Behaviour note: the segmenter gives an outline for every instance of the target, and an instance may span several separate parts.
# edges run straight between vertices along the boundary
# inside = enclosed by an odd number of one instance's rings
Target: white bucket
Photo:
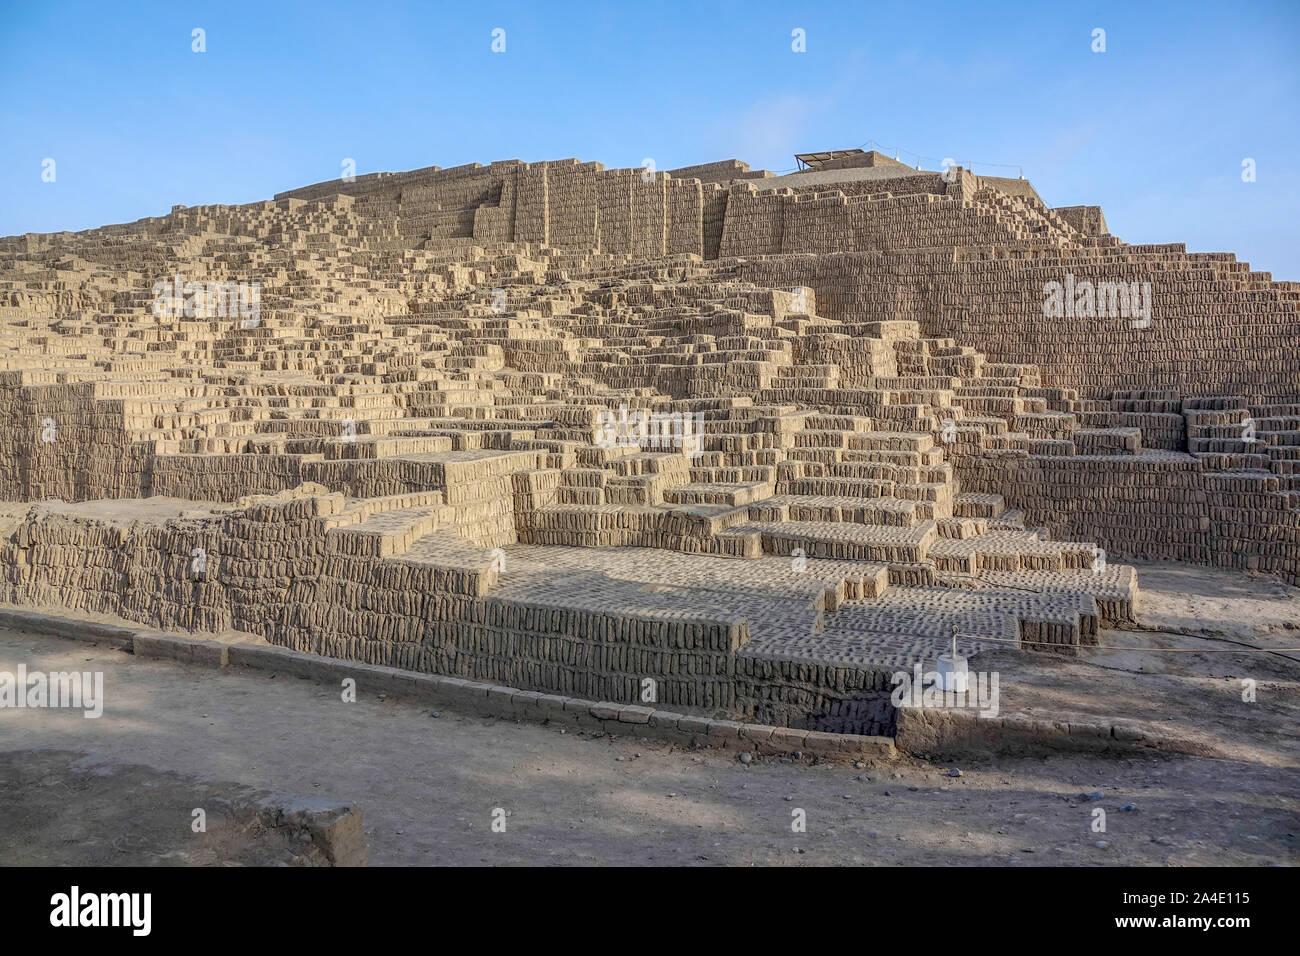
[[[937,672],[938,678],[936,684],[939,690],[963,693],[967,691],[969,684],[968,659],[960,655],[954,656],[950,653],[941,655],[937,659]]]

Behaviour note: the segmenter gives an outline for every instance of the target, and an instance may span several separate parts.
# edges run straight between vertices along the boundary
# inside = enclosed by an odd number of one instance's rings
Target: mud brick
[[[0,603],[67,612],[67,623],[1,618],[121,643],[142,627],[138,653],[254,666],[334,682],[344,661],[361,683],[484,712],[550,717],[612,732],[668,732],[759,748],[884,752],[899,719],[888,698],[892,673],[931,664],[954,640],[965,655],[1012,647],[1075,655],[1109,625],[1131,621],[1139,583],[1126,555],[1255,570],[1300,583],[1300,295],[1225,253],[1189,254],[1183,245],[1131,245],[1110,234],[1100,206],[1048,207],[1028,180],[917,170],[872,151],[847,151],[813,168],[779,176],[732,159],[663,172],[571,160],[432,168],[303,186],[258,203],[196,207],[101,229],[0,239],[0,487]],[[1053,282],[1078,292],[1069,317],[1045,313]],[[182,292],[193,313],[155,314],[156,288]],[[1058,733],[1103,739],[1103,727]]]

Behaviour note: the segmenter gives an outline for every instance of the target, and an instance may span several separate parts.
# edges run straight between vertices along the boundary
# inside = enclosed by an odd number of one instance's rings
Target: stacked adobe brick
[[[1128,247],[1106,234],[1099,209],[1049,210],[1026,184],[872,164],[776,178],[731,162],[666,173],[585,164],[508,162],[323,183],[250,206],[202,207],[86,233],[0,239],[0,445],[15,466],[4,473],[3,560],[7,602],[118,615],[162,628],[248,631],[297,649],[565,694],[640,703],[649,678],[663,704],[799,726],[887,733],[889,675],[946,649],[955,626],[968,653],[1003,641],[1068,653],[1095,640],[1099,625],[1130,618],[1137,592],[1133,570],[1101,560],[1093,541],[1111,553],[1258,569],[1300,580],[1297,495],[1300,468],[1293,291],[1223,257],[1188,256],[1178,247]],[[1080,281],[1151,281],[1153,321],[1043,318],[1043,286],[1067,272]],[[260,282],[258,315],[155,315],[150,290],[179,276],[198,283]],[[603,423],[629,414],[696,422],[691,449],[602,439]]]

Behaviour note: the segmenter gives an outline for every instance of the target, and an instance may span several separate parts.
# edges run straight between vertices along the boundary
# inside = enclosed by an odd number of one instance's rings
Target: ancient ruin
[[[0,602],[39,610],[71,609],[180,632],[245,632],[290,649],[552,694],[817,730],[890,735],[889,674],[933,659],[956,638],[967,655],[995,645],[1069,654],[1131,615],[1140,582],[1123,558],[1153,558],[1253,570],[1300,583],[1300,284],[1273,281],[1226,253],[1188,253],[1182,245],[1133,246],[1109,234],[1100,207],[1049,208],[1026,180],[909,168],[876,152],[809,153],[809,168],[780,177],[733,160],[663,172],[578,162],[507,162],[330,180],[245,206],[207,206],[78,233],[32,234],[0,240],[0,435],[8,466],[0,476]]]

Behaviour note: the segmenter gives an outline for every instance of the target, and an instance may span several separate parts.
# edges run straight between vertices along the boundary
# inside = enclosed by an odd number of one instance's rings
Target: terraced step
[[[417,540],[433,532],[444,522],[451,523],[455,509],[445,506],[433,508],[413,508],[391,511],[380,511],[353,525],[338,527],[327,534],[327,541],[338,553],[371,557],[389,557],[406,554]]]
[[[1267,472],[1269,468],[1270,456],[1264,453],[1204,452],[1192,452],[1193,456],[1200,462],[1202,468],[1208,472],[1229,472],[1248,471]]]
[[[1002,495],[991,493],[965,493],[957,495],[954,499],[953,517],[996,518],[1005,511],[1005,502]]]
[[[830,463],[825,466],[825,476],[836,478],[851,478],[890,481],[896,483],[930,483],[951,481],[952,467],[945,460],[933,465],[915,466],[876,460],[855,460]],[[806,468],[804,474],[821,474],[821,472],[809,472]]]
[[[1042,413],[1017,415],[1012,420],[1011,424],[1015,431],[1023,432],[1036,439],[1069,439],[1079,426],[1075,416],[1068,413],[1047,411]]]
[[[932,520],[908,527],[832,522],[751,522],[729,529],[728,534],[758,534],[765,554],[790,555],[795,549],[801,549],[806,557],[893,563],[918,563],[924,559],[926,550],[938,537],[937,527]]]
[[[1245,398],[1238,396],[1202,396],[1185,398],[1181,402],[1184,411],[1222,410],[1248,409]]]
[[[1258,429],[1256,435],[1258,440],[1269,446],[1279,446],[1300,447],[1300,428],[1276,429],[1265,428],[1262,422],[1257,422]]]
[[[1136,455],[1142,450],[1141,429],[1129,427],[1117,428],[1077,428],[1071,437],[1079,455],[1090,456],[1117,455]]]
[[[939,570],[975,574],[984,571],[1015,571],[1030,570],[1059,571],[1071,568],[1091,567],[1096,557],[1096,547],[1089,543],[1042,541],[1026,533],[1000,530],[970,539],[942,539],[931,546],[927,556]]]
[[[1028,588],[1041,592],[1054,591],[1074,591],[1091,595],[1097,604],[1099,622],[1102,626],[1133,622],[1134,604],[1138,595],[1138,582],[1136,570],[1131,566],[1107,563],[1094,568],[1055,571],[1023,570],[1018,572],[996,571],[981,572],[976,576],[983,582],[995,587]]]
[[[500,573],[505,570],[501,549],[492,549],[475,545],[449,533],[437,532],[427,535],[414,542],[406,552],[390,559],[404,563],[432,566],[445,572],[448,579],[447,590],[480,595],[487,593],[495,584]]]
[[[739,506],[770,498],[775,492],[774,484],[770,482],[747,482],[745,483],[692,483],[669,489],[664,489],[662,498],[665,503],[680,504],[722,504]]]
[[[920,502],[890,498],[862,498],[847,496],[815,495],[776,495],[751,506],[749,510],[752,521],[764,523],[785,522],[813,522],[848,523],[905,527],[915,525],[921,518]]]
[[[818,477],[791,478],[780,483],[779,490],[782,494],[803,495],[824,495],[860,498],[878,498],[890,496],[899,482],[891,480],[873,478],[837,477]]]
[[[938,519],[937,524],[941,536],[946,538],[969,539],[985,534],[990,530],[988,519],[968,517],[950,517]]]
[[[798,642],[791,650],[794,658],[824,659],[835,663],[906,668],[918,662],[932,666],[938,655],[949,652],[956,627],[958,652],[972,658],[986,650],[1013,647],[1075,653],[1080,644],[1095,642],[1096,603],[1087,595],[968,592],[952,588],[922,587],[890,590],[879,599],[860,603],[852,603],[825,617],[823,631]],[[747,648],[747,654],[772,653],[764,642]]]
[[[994,531],[998,530],[1025,531],[1025,516],[1022,510],[1008,508],[995,518],[989,519],[989,530]]]
[[[699,467],[691,466],[689,473],[690,481],[699,484],[736,484],[758,482],[775,482],[777,478],[777,468],[772,466],[734,467]]]

